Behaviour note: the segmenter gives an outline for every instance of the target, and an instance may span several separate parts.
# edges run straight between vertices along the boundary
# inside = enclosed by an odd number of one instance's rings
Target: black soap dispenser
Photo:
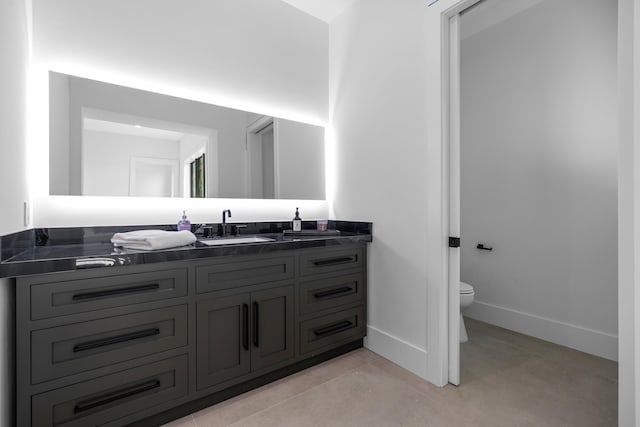
[[[294,232],[298,232],[302,231],[302,221],[299,215],[299,209],[300,208],[296,207],[295,215],[292,221],[292,228]]]

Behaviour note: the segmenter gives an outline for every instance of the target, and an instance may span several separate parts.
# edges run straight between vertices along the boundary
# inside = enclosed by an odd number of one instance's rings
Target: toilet
[[[461,309],[469,306],[473,303],[475,294],[473,286],[469,284],[464,282],[460,282],[459,286],[460,296],[460,307]],[[460,317],[460,342],[463,343],[468,341],[468,336],[464,322],[463,317],[461,312]]]

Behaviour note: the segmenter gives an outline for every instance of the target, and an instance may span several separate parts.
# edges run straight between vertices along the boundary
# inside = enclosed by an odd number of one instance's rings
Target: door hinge
[[[450,235],[449,240],[449,247],[452,248],[459,248],[461,243],[461,241],[460,237],[451,237]]]

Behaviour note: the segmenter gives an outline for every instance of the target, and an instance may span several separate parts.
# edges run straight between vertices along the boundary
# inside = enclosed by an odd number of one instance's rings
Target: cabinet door
[[[294,257],[290,256],[282,256],[265,259],[263,258],[240,261],[233,261],[225,257],[221,261],[209,263],[198,267],[196,271],[197,293],[203,293],[228,289],[236,289],[240,287],[290,279],[294,277]]]
[[[300,281],[299,306],[299,313],[304,315],[338,307],[347,304],[362,303],[365,297],[364,282],[364,275],[362,271],[358,273],[342,275],[333,277],[324,277],[321,279],[315,279],[311,281]]]
[[[300,326],[300,349],[302,354],[308,354],[313,353],[318,354],[328,350],[358,339],[364,337],[365,333],[365,321],[364,308],[361,306],[355,308],[323,316],[302,322]]]
[[[252,338],[251,365],[253,371],[281,362],[294,357],[294,346],[293,342],[294,332],[294,290],[293,285],[280,287],[252,293]]]
[[[131,273],[126,273],[131,267],[113,269],[121,274],[111,274],[100,269],[100,271],[75,272],[63,274],[54,274],[17,279],[20,286],[31,286],[30,291],[31,319],[36,320],[79,313],[91,312],[116,307],[180,297],[187,295],[187,268],[181,268],[166,270]]]
[[[360,270],[364,268],[365,258],[364,248],[360,247],[352,247],[350,248],[337,250],[332,248],[305,252],[300,255],[300,275],[303,276],[327,273],[340,272],[347,270]]]
[[[197,388],[202,389],[223,382],[250,372],[250,345],[249,340],[250,294],[247,293],[226,297],[197,302]]]
[[[187,305],[171,307],[112,317],[32,331],[31,336],[31,371],[33,384],[39,383],[85,371],[91,370],[140,357],[187,345]]]
[[[132,420],[142,418],[154,408],[158,413],[176,404],[172,401],[186,397],[188,393],[188,357],[187,354],[113,373],[79,383],[37,394],[31,397],[31,423],[18,422],[18,425],[28,425],[34,427],[50,427],[54,426],[75,427],[114,425],[129,425]],[[18,414],[18,419],[22,418],[25,414]]]

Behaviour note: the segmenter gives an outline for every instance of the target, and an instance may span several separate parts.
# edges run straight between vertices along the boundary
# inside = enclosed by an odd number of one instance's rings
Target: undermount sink
[[[203,239],[198,241],[201,243],[209,246],[220,245],[240,244],[253,243],[257,243],[270,242],[275,241],[275,239],[263,237],[255,236],[246,236],[242,237],[231,237],[221,238]]]

